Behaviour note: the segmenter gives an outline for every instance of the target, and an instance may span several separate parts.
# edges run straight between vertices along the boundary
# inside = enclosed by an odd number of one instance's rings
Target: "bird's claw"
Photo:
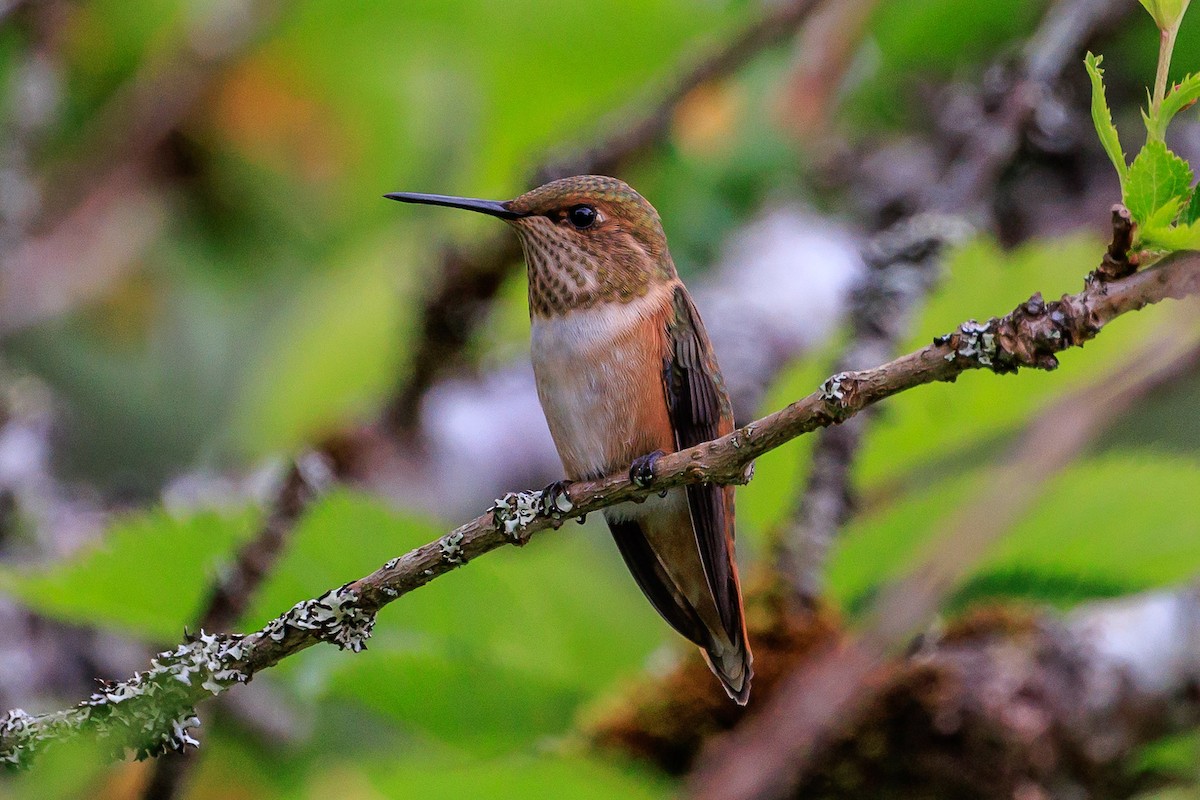
[[[654,464],[666,454],[661,450],[657,450],[635,459],[632,464],[629,473],[630,480],[638,488],[648,488],[654,480]]]
[[[540,511],[542,515],[551,519],[560,519],[573,508],[573,504],[569,497],[568,490],[570,485],[570,481],[557,481],[545,487],[541,493],[541,506]]]

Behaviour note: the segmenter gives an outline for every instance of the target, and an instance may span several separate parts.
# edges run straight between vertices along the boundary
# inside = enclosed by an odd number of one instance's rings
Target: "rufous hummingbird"
[[[555,444],[569,480],[594,479],[627,467],[636,484],[651,485],[656,458],[730,433],[734,426],[729,400],[707,335],[693,301],[677,274],[656,209],[626,183],[609,176],[578,176],[554,181],[507,202],[413,193],[387,194],[393,200],[466,209],[502,218],[519,233],[528,268],[533,366],[538,394]],[[699,646],[730,697],[744,705],[748,699],[752,669],[734,550],[734,499],[732,487],[697,484],[672,489],[641,504],[625,503],[605,510],[606,521],[629,570],[655,609],[678,632]]]

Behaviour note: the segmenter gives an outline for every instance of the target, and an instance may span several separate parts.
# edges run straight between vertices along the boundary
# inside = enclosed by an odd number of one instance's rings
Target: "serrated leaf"
[[[1200,100],[1200,73],[1195,73],[1187,76],[1172,88],[1163,100],[1157,119],[1153,119],[1143,111],[1143,117],[1147,127],[1149,138],[1161,141],[1164,139],[1167,126],[1176,114]]]
[[[1172,251],[1179,250],[1200,248],[1200,224],[1193,224],[1170,227],[1152,227],[1140,228],[1138,232],[1138,238],[1141,245],[1153,249],[1159,249]]]
[[[1105,151],[1116,169],[1123,193],[1127,178],[1128,168],[1116,128],[1112,121],[1111,113],[1107,102],[1103,80],[1102,57],[1088,52],[1085,59],[1085,65],[1092,83],[1091,115],[1098,137]]]
[[[1173,153],[1161,141],[1150,141],[1142,149],[1129,169],[1123,193],[1125,204],[1139,224],[1145,224],[1155,218],[1156,213],[1169,203],[1177,200],[1180,206],[1190,192],[1193,171],[1186,162]]]

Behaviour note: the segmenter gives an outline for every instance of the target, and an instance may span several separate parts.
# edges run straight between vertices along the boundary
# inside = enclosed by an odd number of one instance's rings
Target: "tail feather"
[[[746,705],[749,697],[751,680],[753,676],[752,658],[749,650],[742,644],[735,647],[716,647],[702,648],[702,653],[709,667],[719,680],[729,697],[740,705]]]
[[[730,564],[731,597],[737,599],[731,612],[721,613],[705,579],[686,517],[666,526],[663,519],[631,519],[609,514],[607,519],[610,529],[629,570],[655,610],[678,632],[700,648],[709,666],[731,699],[742,705],[747,702],[752,675],[752,657],[746,642],[744,619],[737,583],[736,565]],[[690,544],[693,563],[690,570],[680,563],[680,548],[672,549],[671,530],[678,530],[678,544]],[[687,577],[692,577],[692,586],[687,585]]]

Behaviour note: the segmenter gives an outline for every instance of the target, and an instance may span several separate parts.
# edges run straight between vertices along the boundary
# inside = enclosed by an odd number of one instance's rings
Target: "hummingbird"
[[[498,217],[517,230],[527,262],[532,361],[538,396],[568,480],[592,480],[629,467],[631,480],[643,488],[652,484],[654,464],[660,456],[729,434],[734,428],[732,410],[708,335],[690,295],[676,272],[659,215],[652,205],[623,181],[607,176],[576,176],[553,181],[506,202],[398,191],[384,196],[398,201],[464,209]],[[625,563],[650,603],[672,628],[698,646],[731,699],[744,706],[749,696],[752,666],[734,550],[734,498],[732,486],[697,484],[670,489],[641,503],[624,503],[605,510],[605,519]],[[547,493],[569,491],[569,483],[547,486]]]

